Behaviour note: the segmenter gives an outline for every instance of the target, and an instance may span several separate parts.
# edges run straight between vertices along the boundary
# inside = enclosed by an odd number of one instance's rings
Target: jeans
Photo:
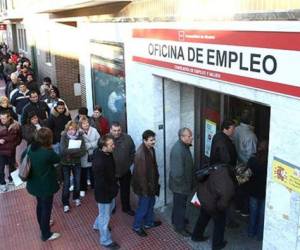
[[[70,191],[69,192],[70,184],[70,180],[71,170],[74,178],[74,181],[73,200],[79,199],[80,185],[80,177],[81,167],[82,166],[73,164],[74,165],[64,165],[62,166],[63,172],[63,179],[64,177],[62,196],[62,202],[64,206],[69,205],[69,201]]]
[[[11,172],[13,171],[12,166],[14,162],[15,156],[10,157],[8,156],[0,155],[0,185],[4,185],[6,184],[5,177],[5,165],[9,165],[9,172]]]
[[[177,193],[173,193],[173,201],[172,220],[172,224],[174,224],[175,228],[175,229],[180,231],[185,229],[185,218],[186,208],[188,196],[184,194]]]
[[[154,222],[154,212],[155,196],[139,196],[138,207],[136,211],[133,227],[134,230],[138,230],[142,228],[144,226],[142,225],[152,226]]]
[[[224,236],[226,220],[226,212],[224,211],[220,211],[213,215],[210,215],[206,210],[201,207],[200,214],[195,226],[192,234],[192,238],[196,239],[202,237],[204,233],[205,229],[209,222],[211,218],[213,219],[214,223],[213,235],[212,240],[212,249],[213,249],[222,244],[224,240]]]
[[[96,218],[93,227],[94,229],[99,230],[100,234],[100,236],[99,240],[101,245],[106,246],[112,243],[111,234],[108,227],[112,211],[115,205],[115,199],[114,199],[110,202],[112,203],[100,203],[96,204],[98,205],[99,214]]]
[[[41,232],[41,237],[43,241],[46,241],[52,234],[50,230],[50,224],[49,226],[51,214],[53,201],[53,195],[52,195],[48,197],[36,197],[37,199],[37,203],[36,212],[37,218]]]
[[[89,173],[89,177],[91,182],[91,188],[94,188],[94,177],[92,169],[92,167],[84,167],[86,168],[81,168],[81,172],[80,185],[80,191],[87,191],[87,183],[88,175]]]
[[[258,199],[251,196],[250,195],[249,206],[250,213],[248,231],[248,236],[251,237],[257,236],[257,240],[262,240],[263,236],[264,220],[265,200],[263,199]]]
[[[130,201],[130,186],[131,174],[130,170],[123,176],[118,178],[118,180],[120,184],[120,195],[122,207],[122,209],[125,213],[126,212],[131,210]]]

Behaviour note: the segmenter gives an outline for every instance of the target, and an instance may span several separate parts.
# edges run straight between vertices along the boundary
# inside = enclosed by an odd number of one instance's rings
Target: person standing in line
[[[135,214],[130,205],[130,187],[131,175],[130,167],[133,163],[135,154],[135,145],[131,137],[127,134],[122,132],[121,125],[117,122],[113,122],[110,130],[110,134],[114,137],[115,148],[113,152],[113,156],[115,161],[116,169],[116,177],[119,182],[120,186],[120,191],[122,207],[122,211],[133,217]]]
[[[115,205],[115,198],[118,192],[118,188],[117,181],[115,175],[115,164],[112,153],[114,149],[114,140],[111,135],[107,134],[100,139],[99,148],[94,151],[92,166],[94,175],[95,187],[95,199],[98,206],[99,214],[95,220],[93,227],[94,230],[99,230],[100,234],[100,238],[99,240],[101,245],[109,249],[114,250],[121,248],[117,243],[112,240],[111,234],[109,228],[109,224],[112,212]]]
[[[12,118],[8,112],[0,113],[0,191],[4,192],[8,190],[7,189],[5,178],[5,165],[9,165],[9,172],[12,172],[15,168],[15,156],[16,148],[21,142],[21,129],[19,124]],[[12,181],[11,176],[9,176],[10,181]]]
[[[82,158],[81,156],[81,169],[80,190],[80,197],[84,197],[87,190],[87,183],[88,175],[90,180],[92,190],[94,187],[94,179],[92,169],[92,159],[94,150],[97,148],[98,142],[100,138],[100,136],[96,129],[96,128],[90,126],[88,118],[84,117],[82,117],[79,122],[80,131],[82,131],[83,135],[83,139],[84,139],[87,152]]]
[[[268,144],[266,140],[263,140],[258,143],[257,149],[257,153],[251,157],[248,161],[247,166],[251,169],[252,173],[248,184],[249,186],[249,193],[250,197],[249,204],[249,209],[250,213],[248,229],[248,236],[252,238],[256,236],[258,241],[263,239],[264,217],[265,204],[266,186],[267,171],[268,155]]]
[[[77,123],[73,121],[70,121],[66,124],[64,132],[62,132],[60,144],[61,156],[62,157],[61,161],[63,173],[63,182],[62,201],[64,208],[64,212],[66,213],[70,211],[69,199],[70,193],[69,189],[70,187],[70,176],[72,171],[74,178],[74,182],[73,199],[77,207],[81,205],[80,198],[79,199],[80,191],[80,187],[81,157],[86,154],[86,149],[85,144],[82,133],[78,129]],[[79,144],[73,146],[72,144]]]
[[[178,131],[178,135],[179,139],[173,146],[171,150],[170,157],[170,163],[169,186],[170,189],[173,193],[173,202],[172,219],[172,223],[175,227],[175,231],[182,235],[186,237],[190,235],[185,227],[185,217],[187,200],[192,191],[194,165],[190,147],[192,144],[193,137],[192,136],[192,131],[188,128],[184,127]]]
[[[109,133],[109,123],[107,119],[102,115],[102,108],[99,106],[95,106],[93,112],[92,119],[94,120],[95,126],[98,131],[98,133],[102,136],[108,133]]]
[[[249,159],[252,155],[256,153],[257,142],[257,138],[254,132],[254,127],[250,125],[252,123],[250,114],[249,110],[244,110],[241,116],[241,120],[240,125],[236,127],[233,137],[234,142],[237,152],[238,158],[238,162],[246,166]],[[236,198],[236,210],[244,217],[249,216],[249,192],[248,183],[246,182],[238,187]]]
[[[31,91],[29,91],[29,99],[30,101],[23,109],[21,117],[21,124],[24,125],[27,121],[28,114],[33,111],[34,112],[36,113],[38,117],[41,122],[45,122],[48,118],[50,113],[50,110],[48,106],[45,102],[39,100],[39,97],[37,92],[33,90]]]
[[[55,152],[59,154],[60,152],[60,144],[61,134],[64,129],[65,129],[65,125],[71,120],[71,117],[69,112],[66,108],[66,104],[62,101],[58,101],[56,105],[51,111],[50,115],[47,121],[47,127],[49,127],[53,132],[53,148]]]
[[[17,115],[13,109],[12,105],[10,104],[9,99],[5,96],[1,96],[0,99],[0,113],[7,112],[9,112],[12,118],[17,121],[18,120],[18,116]]]
[[[59,190],[59,186],[57,182],[56,171],[53,165],[59,163],[60,159],[59,155],[54,152],[52,148],[52,131],[48,128],[41,128],[37,133],[36,138],[29,149],[28,156],[31,161],[31,167],[26,187],[28,192],[32,195],[36,197],[37,201],[36,214],[41,233],[41,237],[42,241],[49,241],[57,239],[62,235],[56,232],[51,232],[50,227],[50,221],[53,203],[53,197],[55,193]],[[27,151],[26,149],[23,154],[24,155]]]
[[[36,114],[33,112],[28,114],[28,120],[26,124],[22,126],[22,135],[23,139],[27,142],[27,146],[31,144],[34,140],[36,134],[39,129],[43,127],[43,124],[40,123],[38,118]]]
[[[221,163],[230,165],[233,168],[235,168],[237,161],[237,154],[235,146],[233,143],[232,139],[231,139],[234,133],[235,129],[235,122],[231,120],[224,120],[221,126],[221,131],[215,134],[213,138],[212,143],[210,157],[210,165],[219,164]]]
[[[133,225],[133,231],[138,235],[142,237],[148,236],[144,229],[148,229],[159,226],[161,225],[161,221],[154,221],[154,214],[155,196],[159,194],[159,176],[155,153],[154,147],[155,143],[155,134],[152,130],[147,130],[142,133],[143,142],[137,150],[134,161],[134,165],[132,183],[134,193],[138,196],[138,208],[137,208]]]

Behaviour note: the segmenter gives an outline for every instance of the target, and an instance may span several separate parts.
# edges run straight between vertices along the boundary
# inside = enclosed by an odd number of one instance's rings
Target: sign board
[[[201,77],[225,81],[231,84],[236,84],[300,98],[300,75],[295,73],[299,71],[300,65],[300,32],[279,32],[257,31],[204,30],[170,29],[134,29],[132,35],[133,61],[146,64],[174,70]]]
[[[216,134],[216,123],[207,119],[205,121],[205,155],[208,157],[210,157],[211,148],[213,136]]]
[[[293,165],[278,158],[274,157],[272,165],[272,177],[274,181],[296,192],[300,193],[300,168],[297,167]]]

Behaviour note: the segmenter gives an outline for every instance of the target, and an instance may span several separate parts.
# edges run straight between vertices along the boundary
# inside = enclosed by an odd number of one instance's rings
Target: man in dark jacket
[[[62,101],[58,101],[56,106],[52,109],[50,116],[47,123],[47,127],[49,127],[53,132],[53,148],[55,152],[59,154],[60,150],[60,144],[61,134],[64,129],[65,129],[65,125],[71,120],[71,117],[65,106],[65,103]]]
[[[16,113],[18,114],[18,118],[20,122],[21,115],[24,107],[28,104],[29,100],[29,91],[26,84],[22,82],[21,82],[18,87],[20,89],[12,96],[11,100],[11,104],[16,108]]]
[[[232,167],[236,167],[237,155],[236,150],[232,140],[230,137],[233,136],[234,131],[235,129],[235,125],[234,121],[230,120],[226,120],[222,123],[221,130],[221,131],[214,135],[212,142],[210,157],[210,164],[212,165],[217,163],[221,163],[228,164]]]
[[[114,143],[112,135],[106,135],[101,138],[99,148],[95,150],[93,158],[92,166],[94,175],[95,187],[95,198],[98,205],[99,214],[94,223],[93,228],[100,231],[100,244],[105,247],[111,249],[119,249],[119,245],[111,239],[111,234],[109,230],[109,223],[112,211],[115,205],[115,198],[118,192],[118,188],[117,181],[115,175],[115,165],[112,153],[114,149]]]
[[[230,205],[230,203],[234,195],[235,185],[234,175],[232,169],[229,165],[225,164],[216,164],[215,168],[210,174],[209,178],[207,178],[205,182],[199,184],[197,191],[197,194],[201,204],[200,214],[193,231],[192,236],[192,241],[204,241],[208,238],[203,235],[206,227],[210,219],[212,218],[214,222],[214,225],[212,241],[212,250],[216,250],[223,249],[227,243],[224,239],[225,226],[226,222],[226,210]]]
[[[28,117],[28,114],[31,112],[35,112],[40,120],[41,122],[45,122],[46,119],[48,119],[50,111],[49,107],[48,106],[45,102],[39,100],[39,97],[37,92],[33,90],[29,92],[29,98],[30,102],[23,108],[23,110],[21,118],[21,123],[23,126],[26,122]]]
[[[134,161],[134,165],[133,176],[132,184],[134,193],[139,196],[138,207],[136,211],[133,229],[139,236],[143,237],[148,236],[144,229],[148,229],[162,225],[160,221],[154,221],[154,215],[155,195],[159,196],[159,186],[158,182],[159,176],[154,147],[155,143],[155,133],[150,130],[144,131],[142,136],[143,142],[139,147],[136,153]]]
[[[116,176],[120,184],[120,191],[122,207],[122,211],[126,213],[131,216],[134,216],[135,212],[131,209],[130,202],[130,186],[131,174],[130,167],[133,163],[135,152],[135,146],[133,141],[131,137],[127,134],[122,132],[121,125],[117,122],[113,122],[111,127],[110,132],[114,139],[115,147],[113,152],[113,156],[115,161],[116,169]]]
[[[193,160],[190,149],[189,149],[192,144],[193,137],[192,136],[192,132],[190,129],[183,127],[178,132],[178,140],[171,149],[170,160],[169,189],[173,192],[173,201],[172,222],[175,228],[175,231],[179,233],[184,236],[188,236],[189,235],[185,227],[185,219],[186,205],[188,197],[191,193],[192,189],[192,180],[194,165]]]
[[[0,114],[0,191],[5,192],[3,191],[7,191],[7,188],[5,180],[5,175],[4,168],[5,170],[5,165],[9,165],[11,171],[15,161],[15,154],[17,145],[19,145],[21,141],[21,129],[19,124],[11,118],[10,113],[6,112]]]

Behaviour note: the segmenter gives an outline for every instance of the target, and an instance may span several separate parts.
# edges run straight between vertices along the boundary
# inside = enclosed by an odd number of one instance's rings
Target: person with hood
[[[17,121],[18,120],[18,116],[17,115],[13,109],[12,105],[10,104],[9,99],[5,96],[1,96],[0,99],[0,113],[9,112],[12,118]]]
[[[7,189],[5,178],[5,165],[9,165],[11,171],[15,163],[15,158],[16,148],[21,142],[21,130],[20,126],[11,116],[9,112],[5,112],[0,114],[0,191],[4,192],[8,190]]]
[[[81,157],[85,155],[86,151],[85,142],[83,138],[82,132],[79,131],[77,123],[73,121],[70,121],[66,124],[64,132],[63,131],[61,135],[60,147],[61,157],[62,157],[61,161],[63,173],[63,182],[62,201],[64,208],[63,208],[65,213],[69,212],[70,210],[69,198],[70,194],[69,187],[70,189],[70,176],[72,171],[74,179],[73,201],[75,202],[75,206],[80,206],[81,204],[79,194],[80,196],[80,184],[81,162]]]
[[[62,101],[58,101],[55,106],[51,111],[49,118],[47,121],[46,126],[52,130],[53,132],[53,148],[55,152],[59,154],[60,152],[60,144],[61,134],[65,128],[65,126],[71,119],[70,113],[69,112],[66,108],[66,104]]]
[[[42,123],[43,122],[47,120],[45,119],[48,119],[50,112],[48,105],[44,102],[39,100],[39,97],[37,92],[33,90],[31,91],[29,91],[29,99],[30,101],[23,109],[21,117],[21,124],[23,125],[26,123],[28,115],[31,112],[35,112]]]

